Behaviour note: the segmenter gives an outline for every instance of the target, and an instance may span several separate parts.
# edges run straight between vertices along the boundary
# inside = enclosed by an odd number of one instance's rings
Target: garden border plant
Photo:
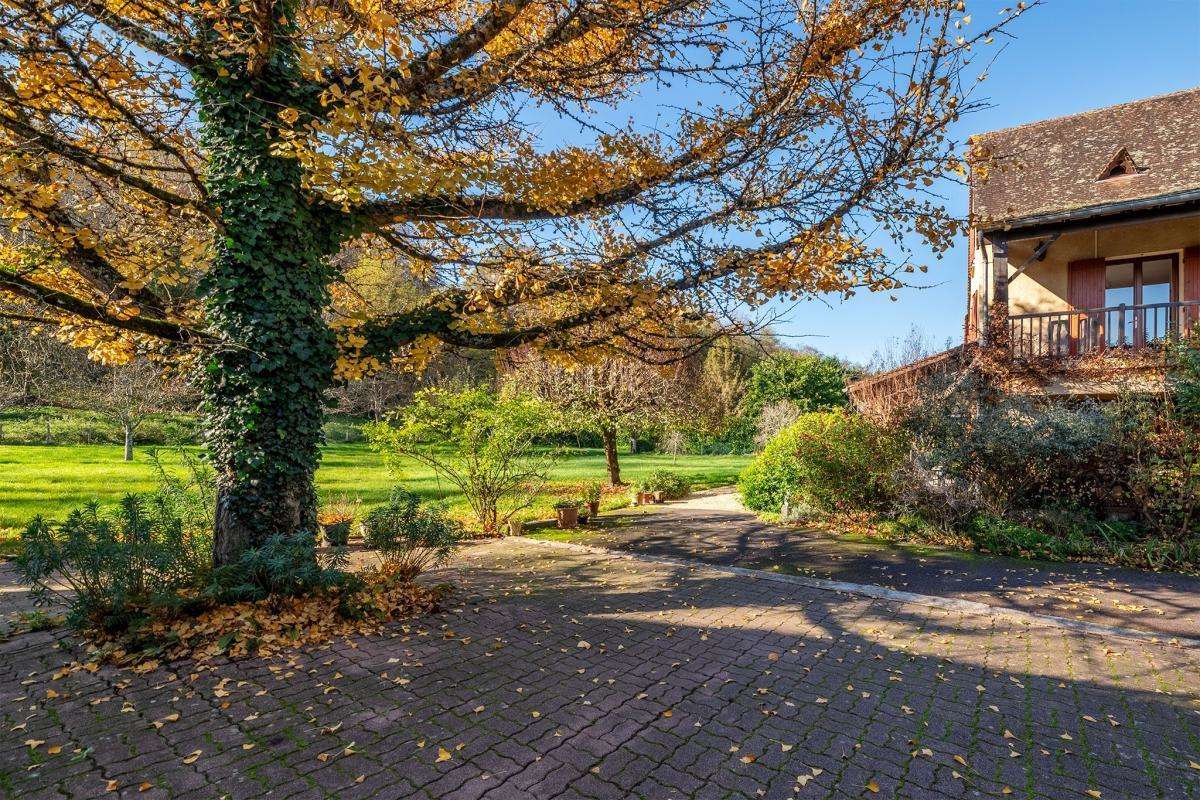
[[[426,466],[458,488],[466,498],[485,534],[496,535],[516,514],[532,505],[539,492],[548,482],[550,470],[563,454],[562,448],[541,446],[540,438],[550,431],[548,407],[536,399],[514,394],[499,394],[480,388],[455,391],[431,387],[418,393],[409,405],[392,415],[387,422],[366,426],[369,441],[383,456],[386,464],[399,479],[404,475],[403,458],[410,458]]]

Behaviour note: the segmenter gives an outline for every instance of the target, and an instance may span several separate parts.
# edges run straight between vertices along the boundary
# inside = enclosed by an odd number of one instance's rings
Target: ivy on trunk
[[[312,199],[302,188],[302,169],[295,159],[272,155],[273,127],[269,123],[281,107],[311,106],[314,97],[305,94],[295,53],[282,36],[264,65],[252,72],[247,65],[226,60],[195,70],[194,78],[200,107],[201,137],[209,159],[205,181],[211,201],[219,210],[222,232],[217,240],[214,260],[200,287],[209,324],[220,340],[204,365],[202,381],[205,437],[218,482],[214,559],[218,565],[233,562],[244,548],[260,544],[272,534],[316,530],[317,501],[313,477],[321,454],[324,393],[332,384],[337,339],[324,318],[334,273],[328,262],[348,230],[343,215]],[[279,3],[277,27],[285,33],[291,29],[288,3]]]

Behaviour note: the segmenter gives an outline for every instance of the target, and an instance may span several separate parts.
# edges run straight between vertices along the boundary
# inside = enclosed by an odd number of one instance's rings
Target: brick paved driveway
[[[717,572],[511,541],[474,546],[448,574],[463,590],[445,612],[376,636],[337,642],[278,661],[249,660],[200,671],[184,663],[142,675],[101,670],[53,679],[73,648],[69,640],[45,633],[24,635],[0,644],[0,794],[23,798],[79,797],[600,798],[1054,798],[1200,797],[1200,654],[1166,642],[1100,637],[1006,618],[879,600]]]
[[[578,529],[578,540],[602,547],[760,569],[772,569],[825,579],[883,586],[908,592],[970,600],[1000,607],[1072,618],[1099,624],[1139,629],[1170,636],[1200,638],[1200,578],[1112,567],[1093,563],[1051,563],[888,543],[879,539],[839,537],[820,530],[772,524],[745,510],[729,489],[697,494],[686,500],[601,514],[600,525]]]

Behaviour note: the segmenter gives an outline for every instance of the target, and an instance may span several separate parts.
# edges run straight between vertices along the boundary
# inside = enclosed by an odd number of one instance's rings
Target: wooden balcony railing
[[[1023,359],[1090,355],[1112,349],[1136,349],[1155,344],[1180,333],[1189,331],[1200,322],[1200,300],[1136,305],[1120,305],[1112,307],[1071,311],[1018,314],[1009,316],[1010,347],[1014,357]]]

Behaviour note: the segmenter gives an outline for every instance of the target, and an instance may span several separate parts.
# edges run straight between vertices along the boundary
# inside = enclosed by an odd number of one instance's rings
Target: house
[[[898,372],[871,377],[850,389],[855,399],[911,384],[923,373],[960,364],[973,348],[999,350],[1024,379],[1013,389],[1050,394],[1105,396],[1123,387],[1150,391],[1162,389],[1161,342],[1200,323],[1200,92],[1198,88],[982,134],[970,140],[970,249],[964,347]]]

